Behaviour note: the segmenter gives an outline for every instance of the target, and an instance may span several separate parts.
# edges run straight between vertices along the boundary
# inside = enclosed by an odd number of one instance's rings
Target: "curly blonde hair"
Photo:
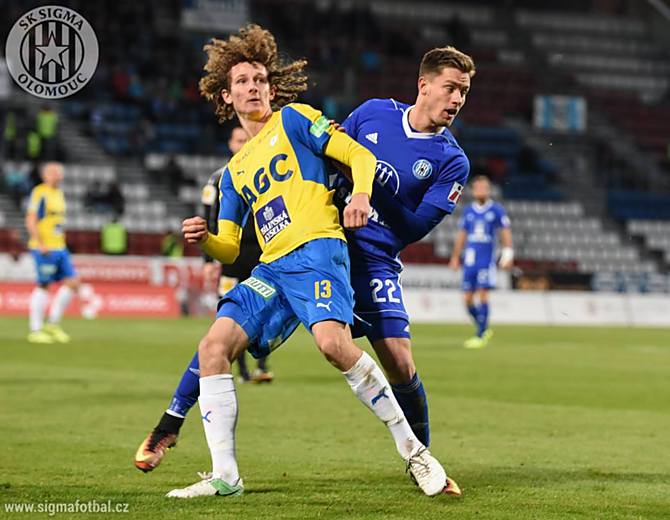
[[[227,40],[213,39],[203,48],[209,57],[204,69],[208,74],[199,80],[199,88],[202,96],[214,103],[219,122],[223,122],[234,117],[235,113],[233,106],[224,102],[220,91],[230,89],[230,72],[233,66],[241,62],[260,63],[267,69],[269,85],[275,89],[275,96],[272,102],[272,109],[276,110],[295,100],[299,93],[307,90],[307,77],[303,70],[307,64],[306,60],[302,59],[286,63],[280,60],[274,35],[254,23],[241,28],[238,35],[231,35]]]

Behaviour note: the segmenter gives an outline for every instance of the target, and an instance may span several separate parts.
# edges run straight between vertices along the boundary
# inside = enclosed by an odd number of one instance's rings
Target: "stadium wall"
[[[501,290],[490,293],[492,323],[510,324],[557,325],[611,326],[670,327],[670,296],[654,294],[602,293],[556,291],[539,292]],[[406,305],[412,321],[418,323],[471,323],[463,304],[461,291],[453,289],[426,289],[404,288],[403,293]]]
[[[118,257],[91,255],[73,255],[73,262],[85,285],[82,296],[70,310],[70,315],[99,316],[120,316],[175,317],[187,311],[193,314],[210,314],[215,305],[214,288],[204,289],[201,276],[202,262],[200,258]],[[670,327],[670,294],[648,294],[560,291],[512,291],[508,273],[500,273],[497,290],[491,293],[492,323],[511,324],[620,326],[647,326]],[[418,323],[469,323],[470,319],[463,305],[459,274],[442,266],[420,265],[406,265],[403,274],[403,295],[412,321]],[[33,287],[34,266],[28,254],[15,258],[7,254],[0,254],[0,314],[27,314],[30,293]]]

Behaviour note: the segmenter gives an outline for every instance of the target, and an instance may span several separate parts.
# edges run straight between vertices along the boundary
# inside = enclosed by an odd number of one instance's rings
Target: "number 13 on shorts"
[[[332,290],[331,281],[327,279],[322,280],[314,282],[314,295],[316,300],[319,300],[321,298],[331,298],[332,294]]]

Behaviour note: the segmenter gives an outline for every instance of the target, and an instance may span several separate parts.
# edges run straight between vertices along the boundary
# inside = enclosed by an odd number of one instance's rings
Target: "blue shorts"
[[[485,266],[486,267],[476,266],[472,266],[464,267],[463,271],[462,290],[466,292],[472,292],[478,289],[491,289],[495,288],[496,276],[496,269],[495,265]]]
[[[217,318],[230,317],[242,327],[249,338],[250,344],[248,351],[256,358],[267,356],[287,339],[301,321],[309,331],[316,322],[334,320],[353,325],[353,293],[349,280],[350,263],[346,243],[338,239],[323,238],[310,241],[288,254],[268,264],[262,263],[255,267],[250,277],[225,294],[219,303]]]
[[[31,249],[30,252],[33,257],[36,266],[37,280],[38,285],[45,285],[65,279],[75,277],[76,273],[72,264],[70,254],[67,249],[53,250],[43,254],[39,250]]]
[[[381,264],[356,264],[351,276],[351,282],[355,295],[355,314],[367,323],[357,323],[352,330],[354,337],[366,336],[371,343],[384,338],[411,338],[408,315],[404,305],[400,275],[393,267]]]

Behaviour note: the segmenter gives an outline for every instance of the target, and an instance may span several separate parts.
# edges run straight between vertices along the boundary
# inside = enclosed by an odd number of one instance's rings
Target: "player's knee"
[[[416,372],[416,367],[410,354],[404,354],[399,356],[395,356],[391,362],[384,367],[387,374],[387,377],[392,384],[404,384],[409,383]]]
[[[345,371],[350,368],[358,357],[359,350],[352,341],[347,339],[343,334],[322,334],[315,337],[317,346],[328,362],[340,370]]]
[[[394,377],[399,383],[404,384],[409,383],[413,378],[416,371],[416,367],[412,359],[402,359],[397,365]]]
[[[314,337],[318,348],[324,355],[328,361],[332,363],[338,359],[343,346],[343,342],[339,335],[331,334],[321,334]]]
[[[220,365],[229,365],[232,360],[232,353],[226,342],[219,338],[215,338],[208,334],[202,338],[198,346],[198,352],[201,368],[205,366]]]
[[[80,286],[80,280],[77,278],[69,278],[64,281],[64,284],[74,291],[78,290]]]

